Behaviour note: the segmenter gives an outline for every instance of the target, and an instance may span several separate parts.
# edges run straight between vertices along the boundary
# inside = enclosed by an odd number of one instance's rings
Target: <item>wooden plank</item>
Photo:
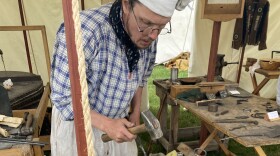
[[[12,114],[13,112],[13,116],[18,117],[24,118],[23,117],[25,112],[28,112],[34,115],[36,111],[36,109],[25,109],[21,110],[13,110]]]
[[[180,112],[180,107],[178,104],[177,106],[173,105],[172,107],[171,105],[171,109],[170,122],[171,120],[170,124],[170,128],[171,132],[169,135],[169,142],[173,145],[177,143],[178,137],[178,124]]]
[[[256,87],[252,93],[253,94],[257,95],[261,89],[265,86],[270,79],[268,78],[264,78],[260,84]]]
[[[39,136],[39,140],[42,142],[45,142],[50,143],[50,135],[45,135],[47,136]],[[47,146],[46,144],[43,148],[44,152],[45,151],[51,150],[51,146],[49,143]]]
[[[50,85],[48,82],[47,84],[44,91],[39,103],[38,107],[37,108],[34,116],[35,122],[33,123],[34,129],[34,133],[33,137],[39,137],[41,130],[44,119],[48,105],[49,98],[50,92]]]
[[[195,126],[197,127],[190,127],[178,128],[178,139],[193,139],[195,136],[195,138],[199,138],[199,136],[200,126]],[[170,130],[167,130],[168,135],[170,132]]]
[[[208,137],[203,143],[200,147],[201,149],[205,149],[210,142],[210,141],[214,140],[213,139],[216,135],[218,131],[216,130],[218,129],[214,129]]]
[[[171,87],[170,94],[172,98],[176,98],[178,94],[183,92],[186,91],[193,89],[199,88],[198,86],[194,85],[172,85]]]
[[[204,87],[200,87],[201,92],[206,93],[218,93],[216,92],[221,91],[225,90],[225,86],[202,86]]]
[[[193,153],[193,149],[192,149],[187,145],[182,143],[181,142],[177,148],[180,152],[181,152],[186,156],[195,156],[194,151]]]
[[[34,151],[34,155],[37,156],[44,156],[44,154],[43,150],[41,146],[32,146]],[[34,138],[33,141],[39,141],[39,138]]]
[[[16,145],[9,149],[6,149],[0,150],[0,155],[3,156],[33,156],[34,154],[34,153],[30,145]]]
[[[235,154],[234,154],[228,150],[228,149],[225,144],[221,142],[220,138],[216,135],[214,138],[216,142],[217,142],[220,147],[224,152],[226,156],[235,156]],[[205,124],[205,125],[209,132],[212,132],[213,131],[213,127],[211,125],[207,124]]]
[[[258,146],[254,147],[255,150],[259,156],[266,156],[266,155],[263,150],[260,146]]]
[[[20,148],[14,148],[10,149],[0,150],[1,155],[6,156],[25,156],[25,155]]]
[[[40,26],[0,26],[0,31],[17,31],[32,30],[41,30],[45,27],[42,25],[38,25]]]

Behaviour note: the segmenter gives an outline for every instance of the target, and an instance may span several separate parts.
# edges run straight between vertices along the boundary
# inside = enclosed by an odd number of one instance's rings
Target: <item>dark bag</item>
[[[1,115],[12,116],[12,111],[10,102],[7,91],[6,90],[3,86],[0,86],[0,113]]]

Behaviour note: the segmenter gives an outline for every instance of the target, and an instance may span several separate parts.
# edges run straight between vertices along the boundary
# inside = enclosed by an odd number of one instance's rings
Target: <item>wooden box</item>
[[[245,0],[202,0],[202,18],[205,19],[209,19],[215,21],[227,21],[238,18],[242,18],[243,16],[244,6]]]

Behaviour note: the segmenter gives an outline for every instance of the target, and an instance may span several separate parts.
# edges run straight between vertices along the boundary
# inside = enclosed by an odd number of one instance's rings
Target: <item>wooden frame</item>
[[[47,39],[46,31],[45,26],[41,25],[37,25],[39,26],[0,26],[0,31],[41,31],[43,42],[44,49],[45,53],[46,65],[47,65],[48,77],[50,80],[50,57],[48,44]]]

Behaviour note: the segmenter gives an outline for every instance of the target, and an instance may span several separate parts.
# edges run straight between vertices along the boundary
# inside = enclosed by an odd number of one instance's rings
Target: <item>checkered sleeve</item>
[[[147,62],[147,65],[145,65],[145,70],[142,81],[139,86],[142,87],[146,86],[147,84],[148,79],[150,76],[154,67],[155,63],[156,56],[157,50],[157,41],[156,39],[150,48],[147,54],[149,56],[145,58],[145,62]]]
[[[52,60],[51,71],[51,100],[52,102],[55,106],[61,113],[63,117],[63,120],[73,120],[74,116],[73,115],[72,101],[71,94],[70,86],[69,71],[67,54],[66,43],[64,25],[62,24],[58,30],[54,46],[54,51]]]

